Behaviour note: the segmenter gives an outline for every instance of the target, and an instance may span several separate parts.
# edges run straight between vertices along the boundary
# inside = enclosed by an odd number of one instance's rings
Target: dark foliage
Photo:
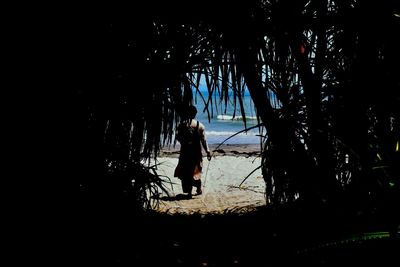
[[[206,110],[212,117],[214,105],[223,105],[230,101],[242,108],[243,89],[248,88],[261,123],[262,143],[262,171],[266,184],[268,202],[275,205],[300,202],[306,205],[330,205],[346,203],[348,209],[363,214],[381,214],[387,218],[388,226],[395,230],[398,220],[400,154],[399,150],[400,116],[399,50],[400,10],[397,1],[345,1],[341,0],[307,1],[274,0],[268,1],[206,1],[191,3],[149,2],[141,6],[108,4],[89,11],[90,19],[83,19],[78,44],[83,58],[76,72],[80,75],[75,90],[78,101],[77,110],[78,149],[76,153],[82,198],[87,204],[93,201],[101,213],[102,205],[110,206],[110,217],[116,206],[120,214],[131,213],[131,204],[138,213],[144,207],[149,207],[149,196],[162,185],[155,169],[144,162],[151,157],[156,158],[161,146],[174,144],[173,130],[193,100],[193,87],[198,98],[206,103]],[[206,99],[198,89],[201,76],[205,79],[209,93]]]
[[[272,203],[284,203],[300,197],[312,201],[324,201],[338,196],[352,188],[366,194],[389,187],[398,187],[398,149],[399,115],[398,42],[395,34],[399,28],[398,8],[393,0],[378,5],[356,1],[258,1],[234,4],[223,1],[216,4],[206,2],[178,9],[178,4],[145,5],[140,7],[112,5],[103,7],[86,25],[82,46],[85,56],[81,69],[86,82],[78,85],[79,89],[82,147],[87,154],[89,177],[98,177],[107,173],[111,163],[121,165],[118,161],[139,163],[143,159],[156,156],[161,146],[173,143],[174,126],[193,99],[192,87],[198,89],[200,77],[204,77],[210,94],[208,99],[197,93],[206,104],[206,111],[212,115],[214,105],[221,105],[232,99],[236,105],[242,106],[242,94],[246,85],[249,89],[259,116],[267,131],[263,143],[263,172],[267,185],[267,198]],[[138,17],[138,12],[147,15]]]

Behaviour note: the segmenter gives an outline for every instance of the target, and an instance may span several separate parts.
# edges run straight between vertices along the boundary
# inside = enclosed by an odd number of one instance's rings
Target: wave
[[[241,120],[244,118],[241,116],[237,116],[233,117],[232,115],[217,115],[217,119],[220,120]],[[257,117],[255,116],[245,116],[246,120],[257,120]]]
[[[226,136],[228,137],[233,135],[237,133],[238,132],[228,131],[206,131],[206,136]],[[251,131],[246,132],[248,133],[244,132],[237,135],[244,136],[255,136],[259,134],[257,130],[257,132]]]

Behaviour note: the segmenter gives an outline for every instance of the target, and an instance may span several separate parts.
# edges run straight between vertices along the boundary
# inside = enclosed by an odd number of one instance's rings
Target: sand
[[[216,151],[216,147],[209,147],[214,152],[213,157],[209,162],[205,157],[202,176],[203,190],[203,195],[193,195],[192,199],[185,199],[182,192],[180,180],[172,175],[178,162],[179,150],[175,149],[171,149],[165,150],[160,153],[158,169],[158,174],[163,175],[169,178],[172,183],[165,183],[169,196],[165,193],[160,194],[159,198],[159,205],[153,209],[160,212],[169,213],[182,213],[186,214],[199,213],[203,214],[208,213],[241,212],[246,212],[261,206],[265,205],[265,184],[260,169],[256,170],[244,181],[247,176],[260,165],[261,159],[258,152],[260,147],[253,145],[226,145],[217,149]],[[192,194],[196,193],[195,187]]]

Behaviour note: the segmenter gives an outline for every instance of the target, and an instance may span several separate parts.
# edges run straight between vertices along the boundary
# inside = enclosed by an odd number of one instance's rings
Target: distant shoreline
[[[242,156],[247,157],[260,155],[261,149],[259,144],[224,144],[218,147],[218,144],[210,144],[209,147],[214,157],[215,156],[223,156],[227,155],[234,156]],[[170,148],[166,147],[162,148],[159,154],[159,157],[179,157],[179,151],[180,147],[178,143],[175,147],[171,146]],[[203,150],[203,156],[205,153]]]

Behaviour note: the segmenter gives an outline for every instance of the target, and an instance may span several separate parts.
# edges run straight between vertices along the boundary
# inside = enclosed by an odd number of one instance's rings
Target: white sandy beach
[[[250,153],[241,151],[237,153],[225,149],[224,153],[216,153],[210,162],[204,157],[204,162],[202,178],[203,186],[203,194],[198,196],[194,195],[192,199],[180,199],[182,192],[180,180],[173,176],[174,170],[178,162],[177,155],[173,156],[163,156],[158,158],[160,164],[158,168],[158,174],[168,176],[171,180],[172,184],[166,184],[170,197],[168,197],[165,193],[160,196],[160,204],[157,210],[161,212],[176,213],[184,213],[188,214],[196,212],[201,213],[219,213],[229,211],[245,211],[265,204],[265,196],[264,198],[265,184],[260,169],[257,170],[247,178],[239,189],[239,184],[255,169],[260,165],[261,158],[255,156]],[[193,194],[195,194],[195,188],[193,188]]]

